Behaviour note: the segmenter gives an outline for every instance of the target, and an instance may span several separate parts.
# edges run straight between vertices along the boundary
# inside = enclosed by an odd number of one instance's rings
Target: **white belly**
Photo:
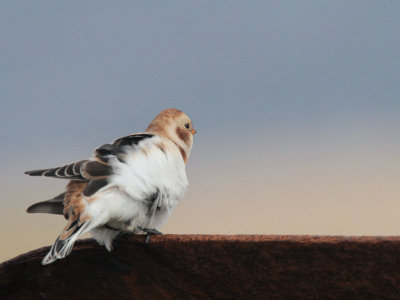
[[[175,145],[167,145],[170,149],[164,152],[154,146],[154,142],[149,145],[143,144],[142,147],[146,147],[146,151],[142,152],[135,148],[127,152],[126,160],[122,162],[117,160],[113,161],[113,168],[115,172],[110,181],[109,187],[94,195],[95,200],[87,199],[87,212],[97,227],[92,232],[93,237],[110,249],[112,240],[119,232],[100,227],[106,224],[116,229],[138,232],[138,227],[143,227],[155,229],[160,229],[165,223],[178,202],[183,196],[188,186],[184,162],[179,151]],[[152,195],[157,195],[153,206],[149,201]]]

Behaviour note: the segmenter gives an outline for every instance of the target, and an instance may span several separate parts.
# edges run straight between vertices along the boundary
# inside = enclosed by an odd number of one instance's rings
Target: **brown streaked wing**
[[[137,134],[134,134],[126,136],[120,138],[115,140],[112,144],[112,145],[117,147],[130,146],[136,145],[143,140],[148,138],[152,138],[154,136],[153,134],[145,133],[141,133]]]
[[[80,168],[83,163],[89,161],[87,160],[83,160],[78,162],[77,162],[67,165],[55,168],[43,169],[38,170],[26,171],[25,174],[27,174],[31,176],[42,176],[58,178],[69,179],[84,181],[88,180],[84,178],[81,174]]]
[[[74,215],[79,215],[84,209],[84,205],[81,200],[82,200],[82,191],[85,189],[88,184],[88,182],[79,181],[75,180],[71,180],[68,184],[66,190],[64,199],[64,208],[63,212],[64,216],[68,219],[71,214]]]
[[[30,213],[42,213],[59,214],[63,214],[63,204],[64,200],[65,192],[60,194],[49,200],[44,201],[36,203],[27,208],[27,212]]]
[[[108,184],[108,181],[106,180],[91,180],[85,188],[82,193],[84,196],[89,197],[94,195],[95,193]]]
[[[82,166],[81,171],[82,176],[90,180],[98,180],[103,179],[107,177],[113,173],[112,167],[108,164],[103,162],[95,161],[88,161]]]

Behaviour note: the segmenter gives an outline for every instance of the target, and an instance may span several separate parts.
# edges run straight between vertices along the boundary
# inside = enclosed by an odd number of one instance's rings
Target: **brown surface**
[[[352,237],[272,236],[249,235],[243,236],[177,235],[153,236],[150,245],[146,250],[143,244],[144,236],[135,236],[125,237],[119,240],[111,254],[92,240],[78,241],[69,257],[47,266],[42,266],[40,262],[50,248],[45,247],[17,257],[0,265],[0,298],[9,299],[21,298],[66,299],[108,299],[211,298],[234,298],[249,299],[253,298],[342,299],[400,299],[400,237]]]

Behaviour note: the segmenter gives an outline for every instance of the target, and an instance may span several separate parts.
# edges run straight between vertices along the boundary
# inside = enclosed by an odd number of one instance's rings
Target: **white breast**
[[[101,192],[98,199],[88,206],[88,213],[102,223],[121,223],[129,222],[131,231],[137,226],[148,227],[158,229],[163,225],[178,202],[183,196],[187,189],[188,185],[185,169],[185,165],[178,147],[168,139],[157,136],[144,140],[134,146],[125,146],[126,154],[123,163],[116,158],[112,160],[114,172],[110,179],[110,187]],[[149,196],[158,194],[154,208],[149,214]]]

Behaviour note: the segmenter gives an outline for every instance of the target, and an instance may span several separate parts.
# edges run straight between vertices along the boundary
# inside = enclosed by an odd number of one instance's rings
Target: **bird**
[[[168,219],[177,204],[183,197],[188,187],[188,181],[185,168],[193,145],[193,137],[196,132],[190,119],[185,113],[177,109],[172,108],[161,111],[150,123],[145,132],[132,134],[119,138],[108,144],[103,145],[95,149],[92,157],[59,167],[54,168],[26,171],[28,175],[60,178],[70,180],[64,192],[49,200],[36,203],[27,208],[27,213],[47,213],[63,215],[68,222],[42,261],[43,266],[52,263],[69,255],[77,238],[82,235],[89,232],[96,241],[110,252],[113,247],[112,242],[120,233],[145,234],[149,236],[155,234],[162,234],[159,230]]]

